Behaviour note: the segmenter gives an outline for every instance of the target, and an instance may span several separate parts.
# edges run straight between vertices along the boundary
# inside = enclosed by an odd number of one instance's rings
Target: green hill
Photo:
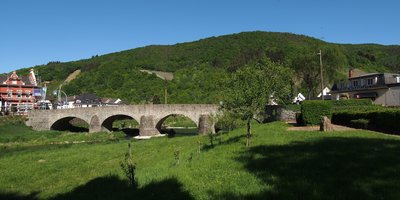
[[[310,96],[317,94],[318,80],[319,59],[316,53],[321,49],[323,53],[325,84],[331,84],[336,80],[345,77],[349,68],[358,68],[367,72],[381,71],[400,72],[400,46],[387,46],[372,44],[355,45],[347,44],[334,44],[306,36],[287,33],[265,32],[256,31],[208,38],[197,41],[172,45],[155,45],[98,56],[88,59],[70,62],[51,62],[45,65],[35,67],[43,80],[51,81],[53,87],[61,83],[71,73],[78,69],[82,71],[73,81],[63,87],[69,95],[93,92],[103,97],[118,97],[134,103],[142,103],[152,101],[157,104],[164,96],[164,88],[168,88],[168,103],[216,103],[221,99],[224,86],[222,79],[244,65],[256,62],[262,58],[267,57],[276,62],[284,63],[295,70],[293,79],[294,89],[305,93]],[[153,75],[138,71],[141,69],[174,72],[174,81],[164,81]],[[20,73],[26,73],[27,69],[22,69]],[[288,81],[290,80],[292,75],[288,75]]]

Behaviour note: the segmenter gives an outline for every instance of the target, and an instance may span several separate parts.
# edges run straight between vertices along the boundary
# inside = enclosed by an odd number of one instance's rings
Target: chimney
[[[348,74],[349,78],[353,77],[353,69],[349,69]]]

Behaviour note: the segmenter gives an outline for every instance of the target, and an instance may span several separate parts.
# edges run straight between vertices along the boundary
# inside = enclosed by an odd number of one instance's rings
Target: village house
[[[102,98],[101,101],[103,106],[112,106],[127,105],[128,103],[118,98],[119,99],[109,98]]]
[[[102,106],[102,104],[101,99],[96,96],[95,94],[89,93],[85,93],[78,96],[74,96],[73,101],[72,99],[73,103],[72,104],[73,108],[88,107],[95,107]],[[70,102],[69,105],[71,104]]]
[[[358,99],[365,98],[369,98],[373,100],[374,104],[379,104],[387,106],[400,106],[400,74],[388,73],[372,73],[355,76],[353,76],[353,72],[351,69],[349,72],[349,78],[334,84],[331,91],[332,99],[338,100],[341,98],[354,98]]]
[[[15,70],[11,75],[0,75],[0,107],[2,113],[10,113],[25,114],[27,110],[33,109],[37,106],[37,102],[42,99],[43,92],[41,87],[39,87],[36,78],[34,71],[31,69],[28,76],[18,76]]]
[[[80,108],[92,107],[107,106],[114,106],[127,105],[128,103],[121,100],[121,99],[104,98],[100,98],[95,94],[89,93],[85,93],[80,95],[69,96],[67,99],[67,103],[66,103],[62,105],[58,105],[57,104],[56,109],[61,109]]]

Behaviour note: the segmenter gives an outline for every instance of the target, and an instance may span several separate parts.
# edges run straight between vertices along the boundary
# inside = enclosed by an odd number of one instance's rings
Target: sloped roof
[[[90,93],[86,93],[82,94],[76,97],[76,99],[83,100],[99,100],[99,97],[98,99],[97,95]]]
[[[2,83],[7,80],[7,75],[0,75],[0,84],[4,84]]]
[[[26,84],[24,85],[34,85],[31,81],[28,76],[21,76],[21,80]]]
[[[29,78],[29,76],[19,76],[21,79],[25,84],[26,85],[34,85]],[[10,77],[6,74],[0,74],[0,84],[4,84],[2,83],[4,82]]]

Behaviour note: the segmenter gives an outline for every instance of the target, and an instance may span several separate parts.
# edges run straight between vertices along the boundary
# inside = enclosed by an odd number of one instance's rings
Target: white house
[[[298,93],[298,95],[293,99],[293,103],[299,104],[298,103],[305,100],[306,99],[304,95],[300,93]]]
[[[330,99],[331,95],[330,92],[332,91],[327,87],[326,86],[323,90],[323,93],[324,99]],[[321,92],[316,96],[319,98],[321,98]]]

